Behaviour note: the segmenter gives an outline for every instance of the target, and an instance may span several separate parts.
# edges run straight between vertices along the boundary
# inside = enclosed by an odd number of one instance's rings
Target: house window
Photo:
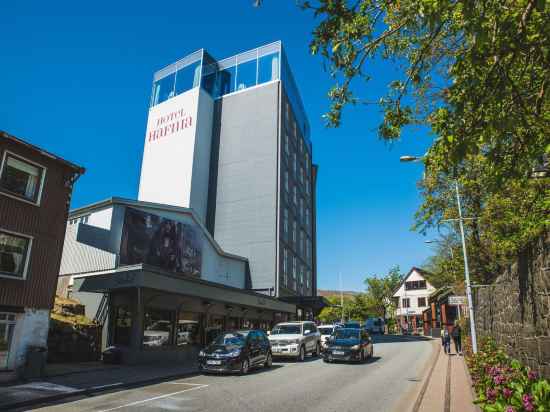
[[[425,289],[427,288],[425,280],[420,280],[416,281],[409,281],[405,282],[405,290],[416,290]]]
[[[6,152],[0,172],[0,189],[8,193],[22,198],[35,203],[39,203],[42,183],[45,169],[41,167],[10,154]]]
[[[11,343],[15,328],[16,322],[16,315],[12,313],[0,312],[0,370],[7,369],[10,352]]]
[[[426,298],[424,297],[419,297],[418,300],[418,307],[425,307],[426,305]]]
[[[409,308],[410,306],[410,299],[408,298],[403,298],[402,301],[402,308]]]
[[[11,233],[10,232],[0,231],[0,275],[2,275],[19,278],[25,278],[28,259],[32,239],[28,237]]]

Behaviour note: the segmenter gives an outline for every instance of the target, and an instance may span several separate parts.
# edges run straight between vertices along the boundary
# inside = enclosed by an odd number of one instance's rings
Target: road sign
[[[466,296],[449,296],[448,300],[448,304],[451,305],[455,306],[462,305],[467,305],[467,300]]]

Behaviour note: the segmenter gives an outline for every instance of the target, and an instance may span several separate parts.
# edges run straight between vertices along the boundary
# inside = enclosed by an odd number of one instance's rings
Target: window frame
[[[417,306],[420,308],[427,307],[426,297],[418,297],[417,300]],[[421,304],[421,299],[422,301],[423,304]]]
[[[47,168],[41,164],[28,159],[13,152],[8,150],[4,150],[0,164],[0,194],[32,205],[40,207],[45,179],[47,171]],[[8,159],[9,156],[24,163],[27,163],[38,168],[42,171],[39,184],[38,191],[36,196],[36,200],[33,200],[21,195],[12,192],[1,185],[1,181]]]
[[[402,298],[401,301],[402,305],[401,308],[403,309],[407,309],[411,307],[411,305],[410,298]],[[406,305],[405,306],[405,301],[408,304]]]
[[[21,276],[11,275],[7,272],[1,271],[0,269],[0,278],[10,279],[15,280],[27,280],[28,271],[30,263],[30,259],[34,238],[33,236],[25,234],[4,229],[0,227],[0,233],[2,232],[7,234],[18,237],[25,238],[29,240],[29,242],[26,249],[26,253],[23,272]]]

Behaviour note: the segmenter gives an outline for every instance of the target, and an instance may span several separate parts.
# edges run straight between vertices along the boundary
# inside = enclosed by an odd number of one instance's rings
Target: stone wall
[[[474,301],[476,317],[476,326],[479,337],[491,336],[513,357],[534,369],[546,377],[550,379],[550,233],[547,233],[523,251],[518,257],[517,261],[507,269],[505,273],[498,277],[493,285],[474,289]]]

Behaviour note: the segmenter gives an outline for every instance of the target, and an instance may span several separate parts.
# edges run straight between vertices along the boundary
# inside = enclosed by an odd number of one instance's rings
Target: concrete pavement
[[[119,390],[88,397],[73,398],[57,405],[44,405],[36,410],[57,412],[68,411],[158,411],[173,410],[196,411],[283,411],[287,412],[370,411],[382,411],[403,410],[400,401],[409,398],[408,406],[412,408],[414,401],[432,357],[434,345],[432,340],[421,338],[393,336],[376,337],[374,358],[366,364],[325,364],[319,359],[308,358],[303,364],[291,361],[275,363],[271,370],[257,370],[246,376],[223,376],[207,375],[173,380],[132,389]]]

